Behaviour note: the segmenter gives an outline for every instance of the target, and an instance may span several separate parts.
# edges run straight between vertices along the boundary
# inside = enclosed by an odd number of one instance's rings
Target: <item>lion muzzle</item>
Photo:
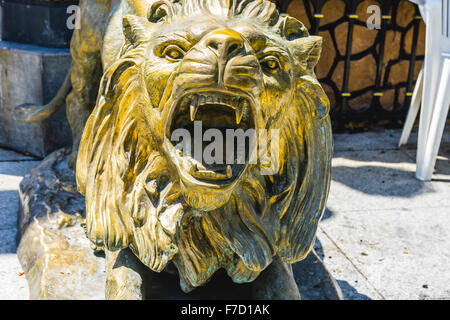
[[[165,146],[179,172],[187,201],[191,206],[204,210],[216,209],[228,201],[232,191],[248,167],[250,159],[256,148],[254,144],[258,126],[258,109],[260,104],[261,72],[253,51],[241,34],[231,29],[223,28],[209,33],[193,48],[189,51],[180,63],[173,90],[173,95],[180,98],[173,99],[166,123]],[[218,139],[223,139],[219,144]],[[211,143],[216,143],[215,148]]]

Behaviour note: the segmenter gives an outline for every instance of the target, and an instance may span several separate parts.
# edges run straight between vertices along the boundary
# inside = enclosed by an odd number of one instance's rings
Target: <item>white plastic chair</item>
[[[413,95],[411,104],[399,144],[401,146],[406,143],[418,113],[421,101],[422,105],[420,116],[417,155],[416,164],[417,162],[416,176],[419,180],[427,181],[431,179],[444,129],[450,102],[450,0],[410,0],[418,4],[427,27],[426,36],[426,47],[424,65],[419,75]]]

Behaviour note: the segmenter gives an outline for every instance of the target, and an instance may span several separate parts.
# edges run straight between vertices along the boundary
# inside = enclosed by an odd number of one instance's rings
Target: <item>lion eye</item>
[[[260,63],[261,63],[262,68],[270,72],[274,72],[282,68],[281,67],[279,60],[275,57],[273,56],[269,56],[263,58]]]
[[[170,46],[169,46],[164,50],[163,55],[164,56],[169,60],[173,61],[177,61],[183,59],[184,55],[184,53],[182,49],[177,46],[172,45]]]

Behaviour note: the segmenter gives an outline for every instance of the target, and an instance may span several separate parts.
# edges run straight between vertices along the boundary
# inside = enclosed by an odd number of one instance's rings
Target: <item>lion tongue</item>
[[[232,175],[233,174],[231,165],[227,165],[226,173],[217,173],[211,170],[199,170],[198,166],[194,165],[191,169],[190,174],[194,177],[198,179],[203,179],[214,180],[214,181],[231,179]]]

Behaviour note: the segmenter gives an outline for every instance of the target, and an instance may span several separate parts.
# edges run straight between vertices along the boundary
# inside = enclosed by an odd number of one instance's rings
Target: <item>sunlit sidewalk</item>
[[[437,165],[437,169],[432,182],[424,183],[414,179],[416,135],[412,135],[410,145],[403,149],[398,149],[397,145],[400,135],[400,130],[381,130],[383,131],[357,134],[335,134],[335,150],[333,164],[333,179],[327,209],[319,228],[316,249],[338,282],[346,299],[450,299],[450,227],[450,129],[445,132]],[[18,186],[23,176],[38,163],[35,159],[7,150],[0,149],[0,287],[0,299],[28,299],[27,283],[17,259],[15,242],[18,202]]]
[[[17,215],[19,200],[18,190],[19,184],[25,174],[32,168],[39,163],[33,158],[25,156],[9,150],[0,149],[0,289],[0,299],[28,299],[28,289],[27,282],[23,273],[16,254]]]
[[[331,190],[326,212],[319,228],[317,244],[326,265],[338,281],[346,299],[450,299],[450,218],[450,129],[445,132],[432,182],[425,183],[415,179],[415,166],[417,133],[413,134],[407,147],[399,150],[397,146],[401,132],[397,130],[385,130],[380,132],[346,135],[335,135],[335,148]]]

